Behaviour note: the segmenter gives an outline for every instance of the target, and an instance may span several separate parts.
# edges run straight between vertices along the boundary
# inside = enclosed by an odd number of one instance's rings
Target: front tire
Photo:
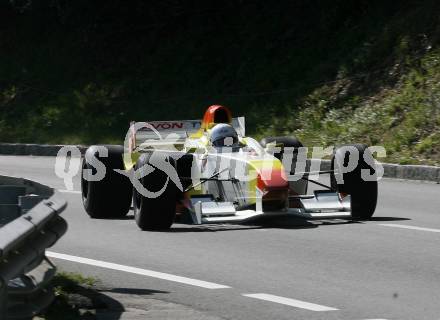
[[[364,220],[370,219],[373,215],[377,206],[378,190],[378,184],[377,179],[371,181],[367,181],[362,178],[362,170],[367,169],[376,171],[376,166],[371,163],[369,164],[364,160],[368,157],[373,158],[366,145],[360,144],[355,144],[353,145],[347,145],[336,149],[331,161],[332,170],[340,171],[343,166],[347,166],[349,153],[347,148],[355,148],[359,153],[359,160],[357,166],[351,172],[343,173],[338,173],[342,176],[343,183],[338,184],[338,182],[335,173],[331,173],[331,182],[332,188],[342,195],[350,194],[351,212],[352,218]]]
[[[82,162],[81,184],[83,205],[86,211],[91,218],[124,218],[130,209],[132,194],[132,186],[128,177],[114,171],[114,169],[124,169],[123,158],[123,147],[118,145],[107,145],[105,146],[92,146],[87,149],[86,154]],[[85,169],[92,170],[92,174],[96,174],[97,170],[91,161],[94,157],[98,160],[105,166],[105,175],[101,181],[88,181],[85,176]],[[108,153],[107,157],[102,156],[103,147],[107,149]]]
[[[158,197],[147,197],[143,195],[135,189],[133,189],[133,204],[135,220],[140,229],[145,230],[165,230],[170,228],[174,221],[176,213],[176,203],[178,195],[178,190],[174,183],[168,177],[166,173],[156,168],[152,172],[140,179],[142,186],[151,192],[156,192],[164,188],[163,192]],[[135,168],[137,170],[143,166],[150,163],[151,153],[145,153],[139,158]],[[175,167],[174,160],[171,158],[166,159]]]

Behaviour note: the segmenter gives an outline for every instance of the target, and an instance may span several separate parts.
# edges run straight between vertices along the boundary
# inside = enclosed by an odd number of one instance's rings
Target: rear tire
[[[86,154],[89,159],[93,156],[103,163],[106,169],[104,178],[100,181],[86,181],[84,174],[84,169],[91,169],[93,174],[96,174],[96,169],[87,161],[86,157],[83,158],[82,165],[81,179],[82,199],[85,210],[91,218],[124,218],[130,209],[132,194],[132,186],[128,177],[114,171],[113,169],[124,169],[123,158],[123,147],[118,145],[107,145],[105,146],[92,146],[87,149]],[[99,149],[103,147],[107,148],[108,152],[108,157],[103,157],[99,156]]]
[[[269,137],[263,138],[260,142],[261,145],[265,148],[269,143],[273,143],[274,142],[278,145],[282,145],[281,150],[279,153],[275,153],[274,156],[280,160],[284,159],[283,158],[284,149],[285,147],[294,148],[294,157],[297,155],[298,149],[298,148],[303,147],[303,145],[296,137],[290,136],[282,136],[280,137]],[[294,162],[297,161],[295,157]]]
[[[299,148],[303,148],[303,145],[296,137],[292,136],[283,136],[279,137],[268,137],[264,138],[259,142],[265,149],[269,143],[276,143],[276,145],[281,147],[281,151],[272,155],[277,158],[281,161],[283,161],[284,155],[284,148],[293,148],[292,160],[290,164],[287,164],[290,168],[286,167],[286,162],[282,164],[285,165],[285,170],[290,174],[294,174],[298,165],[299,165],[300,171],[308,171],[310,166],[307,160],[303,163],[298,164],[298,154]],[[293,192],[292,195],[301,194],[307,194],[308,182],[300,178],[300,180],[290,181],[289,184]]]
[[[338,185],[335,173],[331,173],[331,184],[333,189],[342,194],[350,194],[351,212],[352,217],[356,219],[366,220],[372,217],[376,209],[378,193],[378,185],[377,180],[371,181],[364,181],[361,174],[361,169],[368,169],[376,171],[375,165],[371,166],[365,160],[365,155],[373,157],[365,144],[355,144],[351,145],[342,146],[336,149],[331,161],[332,170],[339,168],[343,165],[345,166],[348,162],[348,151],[344,150],[345,147],[353,147],[357,149],[359,153],[359,162],[353,171],[342,174],[343,183]],[[343,159],[344,163],[338,163],[337,158]],[[340,153],[338,158],[336,157],[336,153]]]
[[[170,179],[167,180],[167,174],[158,169],[154,169],[154,171],[140,179],[141,184],[148,190],[151,192],[156,192],[163,188],[166,182],[167,184],[162,194],[155,198],[146,197],[140,193],[135,189],[133,189],[133,204],[135,220],[140,229],[145,230],[165,230],[170,228],[174,221],[176,213],[176,204],[178,193],[178,189]],[[145,153],[139,158],[135,167],[136,170],[149,163],[151,155],[150,153]],[[168,159],[173,165],[175,168],[175,161],[169,157]]]

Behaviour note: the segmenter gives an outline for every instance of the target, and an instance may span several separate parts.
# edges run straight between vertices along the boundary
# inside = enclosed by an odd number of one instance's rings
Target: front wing
[[[194,209],[191,213],[191,219],[193,224],[218,223],[243,222],[263,216],[284,216],[289,215],[309,219],[340,218],[348,218],[351,216],[350,203],[350,196],[346,196],[342,200],[336,192],[326,191],[315,191],[314,195],[300,196],[295,197],[301,204],[301,208],[288,208],[276,211],[263,211],[262,198],[257,199],[255,209],[236,210],[232,202],[218,202],[207,199],[204,197],[192,197],[191,201]]]

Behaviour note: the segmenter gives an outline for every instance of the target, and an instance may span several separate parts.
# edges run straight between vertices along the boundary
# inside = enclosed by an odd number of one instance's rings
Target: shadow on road
[[[345,225],[354,224],[363,224],[372,221],[397,221],[412,220],[408,218],[394,217],[374,217],[369,220],[356,220],[344,218],[320,219],[312,220],[302,219],[304,218],[286,217],[281,216],[279,217],[259,217],[251,221],[240,224],[211,224],[197,225],[175,224],[168,230],[158,231],[161,232],[177,233],[182,232],[209,232],[232,231],[244,230],[267,229],[312,229],[325,226]]]
[[[115,218],[105,218],[105,220],[132,220],[134,219],[134,215],[133,214],[129,214],[123,217]]]
[[[125,294],[144,295],[149,295],[157,293],[170,293],[164,291],[148,289],[147,289],[127,288],[115,288],[111,289],[108,289],[104,291],[108,292]]]
[[[311,221],[299,218],[285,217],[260,217],[249,222],[238,224],[221,224],[187,225],[177,224],[172,226],[171,229],[164,231],[167,232],[173,233],[186,232],[208,232],[231,231],[245,230],[268,229],[309,229],[316,228],[324,224],[323,222]],[[352,223],[352,221],[342,220],[335,220],[327,223],[331,225]]]
[[[413,220],[409,218],[393,217],[372,217],[369,221],[387,221],[398,221]]]
[[[114,288],[110,289],[102,289],[97,292],[99,296],[98,297],[104,307],[96,309],[96,320],[107,320],[132,319],[140,319],[136,310],[133,310],[134,305],[141,304],[142,306],[143,297],[157,293],[168,293],[170,292],[149,289],[127,288]],[[129,310],[125,309],[128,305]]]

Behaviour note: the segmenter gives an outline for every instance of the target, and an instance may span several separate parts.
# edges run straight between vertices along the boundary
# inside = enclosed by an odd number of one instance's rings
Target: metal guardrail
[[[66,201],[59,197],[55,190],[47,186],[30,180],[5,176],[0,176],[0,319],[30,319],[50,305],[54,298],[54,294],[50,283],[56,271],[56,267],[45,255],[45,249],[54,245],[57,241],[67,230],[67,222],[58,215],[67,207]]]

